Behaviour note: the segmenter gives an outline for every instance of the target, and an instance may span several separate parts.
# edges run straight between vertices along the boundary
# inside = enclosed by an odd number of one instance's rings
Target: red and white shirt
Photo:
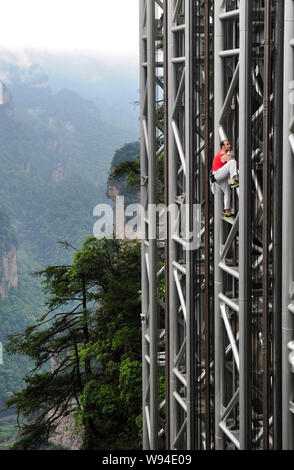
[[[212,168],[213,173],[219,170],[221,168],[226,164],[226,162],[222,162],[221,159],[226,153],[224,150],[221,150],[215,155]]]

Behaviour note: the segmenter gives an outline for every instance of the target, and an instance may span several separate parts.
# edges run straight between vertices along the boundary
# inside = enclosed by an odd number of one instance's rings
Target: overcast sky
[[[1,3],[0,48],[16,49],[44,49],[54,51],[83,51],[105,56],[120,57],[125,56],[137,60],[139,43],[138,34],[138,20],[139,0],[8,0]]]

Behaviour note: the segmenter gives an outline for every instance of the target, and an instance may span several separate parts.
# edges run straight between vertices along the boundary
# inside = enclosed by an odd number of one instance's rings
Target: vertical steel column
[[[283,287],[282,302],[282,389],[283,423],[282,427],[283,431],[283,450],[293,450],[294,446],[293,405],[294,375],[290,368],[289,361],[289,351],[288,346],[294,337],[293,319],[294,309],[293,295],[294,279],[293,267],[294,247],[293,241],[294,237],[293,207],[294,195],[293,187],[294,169],[294,114],[293,110],[294,106],[293,99],[294,77],[294,4],[293,0],[285,0],[284,51],[284,139],[283,154],[284,158],[283,163],[283,245],[282,254],[283,270],[282,283]]]
[[[214,204],[214,316],[215,338],[214,378],[215,394],[215,446],[216,450],[222,450],[224,447],[224,437],[219,425],[220,423],[224,405],[224,329],[220,311],[220,302],[219,295],[223,290],[223,286],[222,273],[219,265],[221,258],[221,244],[223,236],[223,231],[221,215],[223,210],[221,190],[217,185]],[[224,25],[219,16],[225,12],[224,3],[222,0],[215,0],[214,35],[214,118],[215,154],[219,151],[220,138],[219,131],[220,124],[219,119],[224,101],[224,93],[225,89],[224,82],[224,65],[220,54],[224,48]]]
[[[139,8],[140,8],[139,24],[140,30],[140,101],[140,129],[141,133],[140,144],[141,187],[141,202],[146,212],[148,200],[148,189],[147,185],[148,171],[147,138],[145,130],[147,126],[147,105],[146,101],[147,87],[147,69],[145,65],[147,61],[147,47],[146,0],[140,0]],[[145,240],[142,241],[141,256],[141,264],[142,308],[141,321],[142,319],[142,400],[143,422],[143,448],[148,450],[150,442],[150,422],[148,410],[149,398],[149,365],[147,360],[148,354],[148,342],[146,341],[148,312],[149,295],[148,276],[146,258],[147,251],[145,245]],[[146,225],[144,219],[144,228],[146,231]]]
[[[201,221],[201,227],[197,227],[198,244],[197,248],[193,253],[193,271],[194,293],[193,297],[194,321],[194,331],[196,379],[194,386],[196,413],[196,449],[211,449],[214,442],[212,428],[213,421],[212,416],[214,407],[212,399],[212,369],[213,359],[211,354],[212,336],[211,320],[212,314],[212,297],[211,286],[212,280],[211,233],[210,228],[213,221],[210,210],[210,201],[211,197],[209,175],[211,165],[213,141],[212,122],[213,97],[212,82],[212,51],[213,5],[211,1],[201,2],[194,0],[191,17],[193,21],[191,26],[192,42],[190,53],[191,57],[192,109],[192,153],[191,172],[193,183],[191,190],[193,197],[193,202],[198,205],[198,216]]]
[[[283,152],[280,151],[283,147],[283,100],[281,100],[283,93],[284,45],[284,0],[276,0],[275,37],[274,90],[274,114],[273,118],[274,132],[274,157],[276,170],[274,175],[273,184],[273,211],[274,215],[273,226],[273,264],[275,268],[273,283],[273,448],[279,451],[282,447],[282,362],[281,358],[282,344],[281,310],[282,300],[282,259],[281,255],[282,249],[282,190]]]
[[[160,338],[159,303],[157,288],[159,275],[157,261],[158,244],[157,235],[157,224],[155,207],[157,203],[157,159],[163,150],[158,147],[159,135],[162,131],[160,127],[158,116],[158,106],[156,93],[157,87],[163,87],[159,72],[162,68],[162,63],[156,61],[157,43],[163,39],[159,32],[160,26],[156,14],[157,2],[153,0],[140,0],[140,65],[141,99],[141,200],[145,214],[144,224],[145,230],[145,238],[142,243],[142,338],[143,360],[143,443],[144,449],[157,449],[160,429],[159,416],[159,401],[158,379],[160,371],[159,342]]]
[[[151,449],[158,449],[158,444],[158,360],[157,356],[158,350],[158,321],[157,298],[157,280],[156,265],[157,259],[156,246],[157,242],[156,238],[156,218],[150,212],[150,206],[156,204],[156,106],[155,83],[155,1],[147,1],[147,58],[148,106],[148,201],[149,205],[148,218],[148,240],[149,244],[148,251],[149,275],[149,327],[150,349],[150,371],[149,375],[150,379],[150,416],[151,436],[150,445]]]
[[[240,450],[251,449],[251,333],[251,292],[250,288],[251,278],[251,271],[249,267],[251,264],[251,215],[250,211],[251,207],[251,156],[252,152],[251,139],[251,126],[249,126],[249,116],[251,116],[251,47],[250,38],[252,33],[251,26],[251,14],[252,3],[247,0],[240,0],[240,68],[239,91],[239,149],[240,181],[239,204],[240,215],[239,234],[239,324],[240,338],[239,342],[240,368],[239,382],[240,386]]]
[[[170,230],[169,225],[169,214],[166,210],[165,222],[166,230],[165,255],[165,369],[166,391],[166,421],[165,425],[166,429],[166,449],[170,449],[170,400],[169,396],[170,384],[170,354],[169,347],[170,321],[169,314],[170,310],[169,303],[169,278],[170,274],[169,263],[169,235]],[[165,148],[164,169],[164,182],[165,186],[164,191],[164,202],[166,207],[169,205],[169,173],[168,140],[168,61],[168,13],[169,5],[168,0],[164,0],[164,50],[163,54],[164,62],[164,144]]]
[[[210,1],[206,0],[204,10],[204,36],[205,58],[204,63],[205,85],[205,128],[204,132],[205,150],[204,188],[205,208],[205,213],[204,217],[205,223],[205,246],[204,251],[205,255],[205,291],[204,298],[205,336],[205,386],[206,402],[205,411],[206,421],[205,425],[206,445],[206,449],[211,449],[211,363],[211,310],[210,268],[210,218],[211,214],[210,201],[210,171],[211,167],[210,148],[210,58],[210,21],[211,17],[210,12],[211,8]]]
[[[184,143],[186,162],[186,203],[188,207],[186,224],[187,234],[193,233],[193,229],[195,230],[193,218],[194,204],[194,197],[193,190],[194,186],[193,173],[193,148],[192,129],[193,125],[192,114],[192,102],[193,98],[192,81],[192,68],[191,64],[192,54],[192,4],[191,0],[185,0],[185,120],[184,124],[185,134],[185,145]],[[194,278],[194,268],[193,264],[194,258],[194,250],[187,248],[185,253],[187,274],[186,272],[186,284],[185,288],[186,294],[186,329],[187,345],[186,354],[187,368],[186,372],[187,382],[187,450],[191,450],[195,449],[195,380],[195,305]]]
[[[263,371],[264,375],[263,380],[263,446],[264,450],[269,450],[269,429],[270,407],[270,315],[269,311],[270,293],[270,255],[269,248],[270,244],[271,214],[271,199],[270,195],[271,185],[271,173],[270,130],[271,121],[270,110],[271,80],[271,37],[272,27],[271,8],[272,8],[270,0],[265,0],[265,12],[264,17],[265,29],[264,52],[264,98],[263,102],[264,114],[263,137],[263,234],[263,338],[264,342],[263,353]]]
[[[192,124],[191,70],[190,66],[191,56],[191,11],[192,3],[188,0],[171,0],[168,13],[168,65],[169,111],[168,115],[169,125],[168,136],[169,146],[169,206],[177,207],[177,224],[170,224],[169,243],[170,254],[169,261],[170,272],[169,277],[170,339],[170,408],[171,414],[170,427],[171,449],[193,449],[195,445],[195,414],[194,391],[195,374],[194,343],[194,309],[192,252],[189,248],[189,242],[184,235],[192,230],[193,224],[193,203],[192,194],[193,182],[191,169],[192,165],[191,130]],[[181,225],[181,215],[185,211],[185,227]]]
[[[176,345],[178,341],[177,332],[177,318],[179,305],[174,278],[174,264],[177,258],[177,247],[176,242],[173,237],[173,221],[169,219],[168,232],[169,256],[169,377],[170,381],[169,392],[170,420],[170,448],[174,449],[176,445],[177,434],[178,414],[177,404],[174,398],[174,394],[177,389],[177,380],[173,370],[177,355]],[[174,2],[169,2],[167,26],[168,32],[168,55],[165,59],[168,64],[168,89],[169,93],[168,110],[168,116],[165,117],[168,121],[168,153],[169,157],[168,166],[168,204],[175,203],[177,194],[177,175],[176,152],[176,145],[172,130],[170,128],[170,116],[172,116],[174,111],[174,104],[177,93],[175,68],[171,60],[175,46],[174,34],[172,33],[171,26],[173,24],[174,10]],[[170,213],[168,215],[170,219]]]

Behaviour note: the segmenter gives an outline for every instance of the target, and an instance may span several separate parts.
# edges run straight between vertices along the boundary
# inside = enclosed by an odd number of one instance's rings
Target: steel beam
[[[274,216],[273,225],[273,264],[275,267],[275,272],[273,278],[273,433],[274,449],[279,451],[282,447],[282,354],[281,356],[282,346],[281,309],[282,301],[282,259],[281,255],[282,249],[282,201],[283,153],[280,152],[283,147],[283,100],[280,98],[283,94],[284,44],[284,0],[276,0],[275,35],[274,45],[275,49],[274,76],[280,78],[274,81],[274,107],[275,111],[273,119],[274,133],[274,158],[276,170],[273,180],[273,212]]]
[[[142,243],[142,327],[143,373],[143,443],[144,449],[157,449],[159,445],[159,438],[162,434],[160,427],[159,391],[158,386],[160,371],[160,320],[159,315],[161,301],[158,297],[158,245],[156,213],[154,209],[157,203],[157,183],[158,179],[157,160],[162,150],[160,140],[162,132],[158,117],[158,110],[159,106],[158,99],[158,88],[162,89],[163,85],[162,78],[162,61],[158,54],[158,44],[162,39],[162,34],[158,2],[154,0],[140,0],[140,74],[141,112],[140,116],[141,124],[141,202],[144,209],[145,217],[144,221],[145,237]]]
[[[222,272],[219,266],[221,259],[223,232],[223,228],[221,215],[223,211],[223,207],[221,189],[216,185],[215,201],[214,204],[214,316],[215,338],[214,376],[215,386],[215,446],[216,450],[222,450],[224,447],[224,436],[220,427],[221,417],[224,405],[224,395],[225,379],[224,375],[225,361],[224,350],[225,346],[224,337],[224,327],[221,315],[219,295],[223,292],[223,279]],[[219,117],[225,100],[224,65],[220,53],[224,48],[225,33],[223,23],[221,19],[222,15],[225,14],[224,2],[221,0],[214,1],[214,68],[214,113],[215,117],[214,126],[216,130],[220,128],[220,121]],[[214,152],[218,153],[220,140],[224,137],[215,131],[215,147]]]
[[[293,449],[293,398],[294,226],[293,183],[294,177],[294,116],[293,112],[294,78],[294,13],[293,0],[271,2],[259,0],[215,0],[210,2],[175,0],[162,2],[141,0],[141,157],[142,199],[145,209],[146,238],[142,246],[143,406],[144,449],[156,449],[160,444],[162,414],[158,401],[158,382],[163,373],[162,364],[166,365],[167,417],[167,446],[174,450],[211,449]],[[217,185],[214,195],[214,217],[210,216],[210,200],[208,176],[212,158],[219,149],[219,142],[227,138],[232,142],[239,164],[240,188],[232,194],[232,205],[236,216],[231,220],[223,220],[223,194]],[[165,202],[168,207],[166,222],[168,240],[165,245],[166,299],[165,331],[160,329],[160,317],[164,300],[158,297],[158,282],[164,270],[158,266],[161,244],[150,235],[157,230],[157,221],[148,211],[148,204],[157,204],[157,160],[162,151],[163,129],[165,134]],[[196,230],[201,244],[192,250],[186,234],[195,230],[193,204],[201,205],[201,228]],[[155,52],[159,46],[158,11],[165,6],[164,57]],[[162,88],[163,64],[165,117],[164,128],[157,118],[158,88]],[[213,34],[214,41],[213,65],[209,41]],[[214,303],[214,325],[210,324],[212,303]],[[166,340],[165,354],[161,349],[161,338]],[[280,82],[279,71],[283,67],[284,81]],[[284,87],[284,102],[278,99]],[[209,145],[214,138],[214,153]],[[212,77],[214,81],[213,97],[211,87]],[[214,255],[213,270],[211,264],[212,251]]]
[[[176,234],[175,227],[171,222],[169,237],[169,264],[172,268],[174,274],[169,277],[170,339],[170,404],[171,416],[170,427],[171,449],[178,449],[186,448],[191,450],[194,446],[194,409],[192,381],[193,383],[193,339],[191,335],[191,323],[193,319],[191,315],[191,263],[190,254],[186,247],[186,242],[182,236],[180,225]],[[169,5],[168,18],[168,79],[169,101],[168,119],[169,187],[169,206],[173,206],[182,212],[184,203],[191,207],[191,167],[190,128],[191,123],[190,108],[191,104],[190,91],[190,5],[187,0],[177,1],[172,0]],[[190,210],[187,222],[190,228]]]
[[[293,108],[294,108],[293,96],[294,80],[294,51],[292,46],[294,35],[294,4],[293,0],[285,0],[284,48],[284,118],[283,123],[284,127],[283,166],[283,237],[282,260],[283,265],[282,282],[283,287],[282,302],[282,394],[283,423],[282,425],[283,447],[284,450],[293,450],[294,444],[294,427],[293,414],[290,410],[290,403],[293,403],[294,376],[289,363],[289,353],[288,344],[292,341],[294,336],[293,311],[293,291],[294,277],[293,268],[294,232],[293,209],[294,192],[293,189],[294,165],[294,154],[291,144],[291,139],[293,132],[290,127],[294,116]]]

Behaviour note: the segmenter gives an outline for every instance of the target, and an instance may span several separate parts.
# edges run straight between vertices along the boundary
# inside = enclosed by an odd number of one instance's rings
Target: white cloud
[[[138,32],[138,0],[14,0],[10,0],[1,4],[1,15],[2,19],[0,31],[0,43],[2,48],[28,48],[64,51],[85,51],[107,56],[120,55],[138,56]]]
[[[28,68],[32,65],[31,61],[26,52],[22,49],[16,49],[10,50],[1,48],[0,53],[0,61],[2,61],[6,63],[6,64],[10,64],[17,65],[19,68],[24,69]]]

